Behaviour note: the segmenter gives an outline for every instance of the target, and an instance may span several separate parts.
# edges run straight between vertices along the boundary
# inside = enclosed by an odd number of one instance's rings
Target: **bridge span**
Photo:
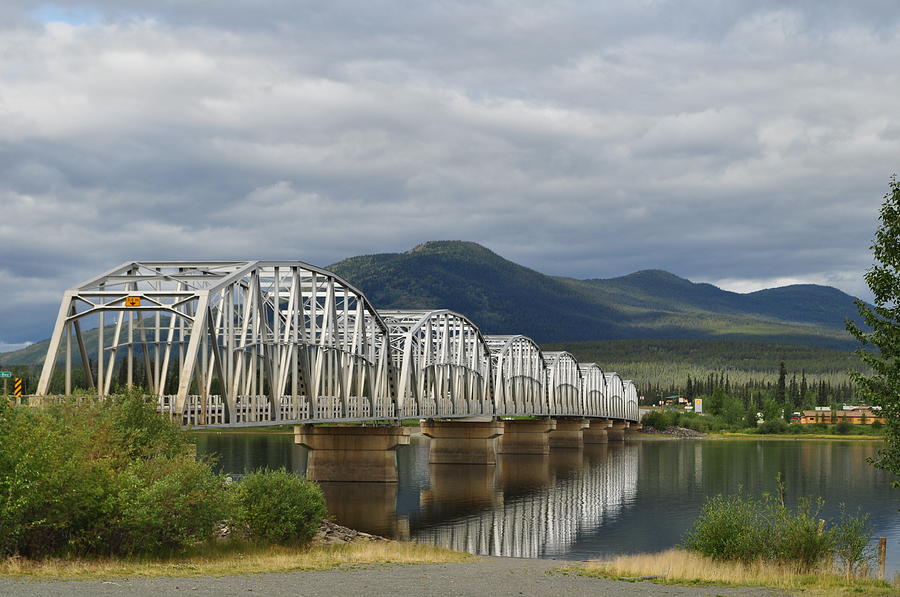
[[[298,261],[137,261],[125,263],[64,292],[36,394],[72,393],[76,381],[103,397],[122,388],[142,386],[159,400],[159,408],[189,427],[200,428],[428,419],[434,444],[446,444],[445,455],[460,451],[451,446],[477,440],[492,447],[505,430],[519,439],[508,442],[507,451],[531,443],[530,450],[545,451],[550,434],[576,442],[620,439],[625,428],[639,420],[636,385],[592,363],[581,364],[568,352],[542,352],[536,343],[523,335],[485,336],[467,316],[448,310],[377,310],[360,290],[332,272]],[[298,427],[298,442],[317,445],[346,443],[352,428],[332,433],[327,427]],[[394,431],[360,432],[356,435],[380,433],[384,450],[404,443],[402,427]],[[97,327],[96,347],[87,347],[84,328]],[[449,436],[442,422],[459,420]]]

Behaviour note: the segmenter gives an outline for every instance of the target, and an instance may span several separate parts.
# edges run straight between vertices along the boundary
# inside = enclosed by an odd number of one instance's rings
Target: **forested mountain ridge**
[[[645,270],[617,278],[584,280],[546,275],[512,262],[475,243],[460,241],[430,241],[404,253],[367,255],[349,258],[328,267],[360,288],[378,308],[450,308],[471,317],[485,333],[523,333],[544,342],[655,338],[683,339],[704,338],[783,342],[818,346],[847,347],[853,343],[843,329],[845,318],[857,318],[853,297],[829,286],[797,285],[743,294],[722,290],[710,284],[696,283],[661,270]]]
[[[847,349],[855,345],[843,328],[845,318],[858,319],[852,297],[830,286],[796,285],[743,294],[726,291],[709,284],[696,283],[661,270],[644,270],[617,278],[584,280],[547,275],[507,260],[477,243],[460,241],[429,241],[406,252],[355,256],[327,267],[361,289],[377,309],[404,309],[449,308],[470,317],[485,334],[523,333],[541,343],[657,339],[704,339],[786,343]],[[0,363],[7,365],[36,365],[44,361],[48,340],[15,352],[0,354]],[[86,331],[88,349],[93,357],[96,330]]]

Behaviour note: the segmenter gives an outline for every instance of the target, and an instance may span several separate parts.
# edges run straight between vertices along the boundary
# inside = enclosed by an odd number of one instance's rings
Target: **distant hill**
[[[844,329],[845,318],[857,319],[854,298],[830,286],[796,285],[744,294],[725,291],[709,284],[698,284],[661,270],[645,270],[617,278],[581,280],[549,276],[512,262],[475,243],[459,241],[430,241],[404,253],[357,256],[328,267],[362,289],[378,308],[449,308],[470,316],[485,333],[523,333],[543,342],[631,339],[723,339],[789,343],[842,348],[853,345]]]
[[[830,286],[796,285],[743,294],[725,291],[709,284],[695,283],[662,270],[645,270],[617,278],[580,280],[546,275],[509,261],[477,243],[460,241],[429,241],[406,252],[351,257],[328,267],[364,291],[377,309],[448,308],[469,316],[486,334],[523,333],[542,343],[634,339],[708,339],[782,343],[845,349],[855,345],[843,329],[846,317],[858,320],[852,297]],[[7,365],[34,365],[42,363],[48,342],[42,341],[16,352],[0,354],[0,363]],[[96,331],[87,331],[86,345],[96,347]]]

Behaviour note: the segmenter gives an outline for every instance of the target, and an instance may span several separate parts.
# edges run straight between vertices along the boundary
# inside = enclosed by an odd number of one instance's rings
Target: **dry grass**
[[[102,578],[175,576],[179,577],[220,576],[300,570],[319,570],[375,564],[417,564],[459,562],[469,559],[473,556],[436,547],[408,542],[376,542],[372,541],[333,546],[315,545],[308,548],[296,548],[277,546],[225,545],[205,547],[192,554],[164,559],[85,559],[71,560],[53,559],[37,561],[10,558],[0,564],[0,576],[70,579],[95,579]]]
[[[769,563],[758,563],[747,565],[734,562],[719,562],[691,552],[673,549],[658,553],[619,556],[611,560],[586,563],[580,573],[591,576],[635,580],[641,577],[654,576],[653,582],[676,584],[701,584],[760,586],[802,592],[812,595],[835,595],[852,594],[879,595],[898,595],[898,588],[882,581],[867,579],[854,579],[847,581],[844,577],[827,570],[801,574],[794,567]]]
[[[884,441],[885,436],[881,435],[873,435],[851,434],[844,435],[832,434],[790,434],[786,433],[782,434],[764,434],[740,432],[714,432],[707,435],[714,439],[738,439],[775,440],[804,440],[808,439],[823,440],[848,440],[871,441]]]

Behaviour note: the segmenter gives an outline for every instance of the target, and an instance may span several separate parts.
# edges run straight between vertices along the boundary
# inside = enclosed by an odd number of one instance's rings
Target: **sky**
[[[48,337],[64,289],[124,261],[144,259],[293,259],[324,266],[357,254],[405,251],[426,240],[462,239],[481,243],[508,259],[549,274],[602,279],[657,268],[740,292],[794,283],[828,284],[869,299],[863,280],[882,198],[900,159],[900,3],[890,0],[562,2],[531,1],[358,2],[115,0],[49,3],[3,0],[0,17],[0,352]]]

